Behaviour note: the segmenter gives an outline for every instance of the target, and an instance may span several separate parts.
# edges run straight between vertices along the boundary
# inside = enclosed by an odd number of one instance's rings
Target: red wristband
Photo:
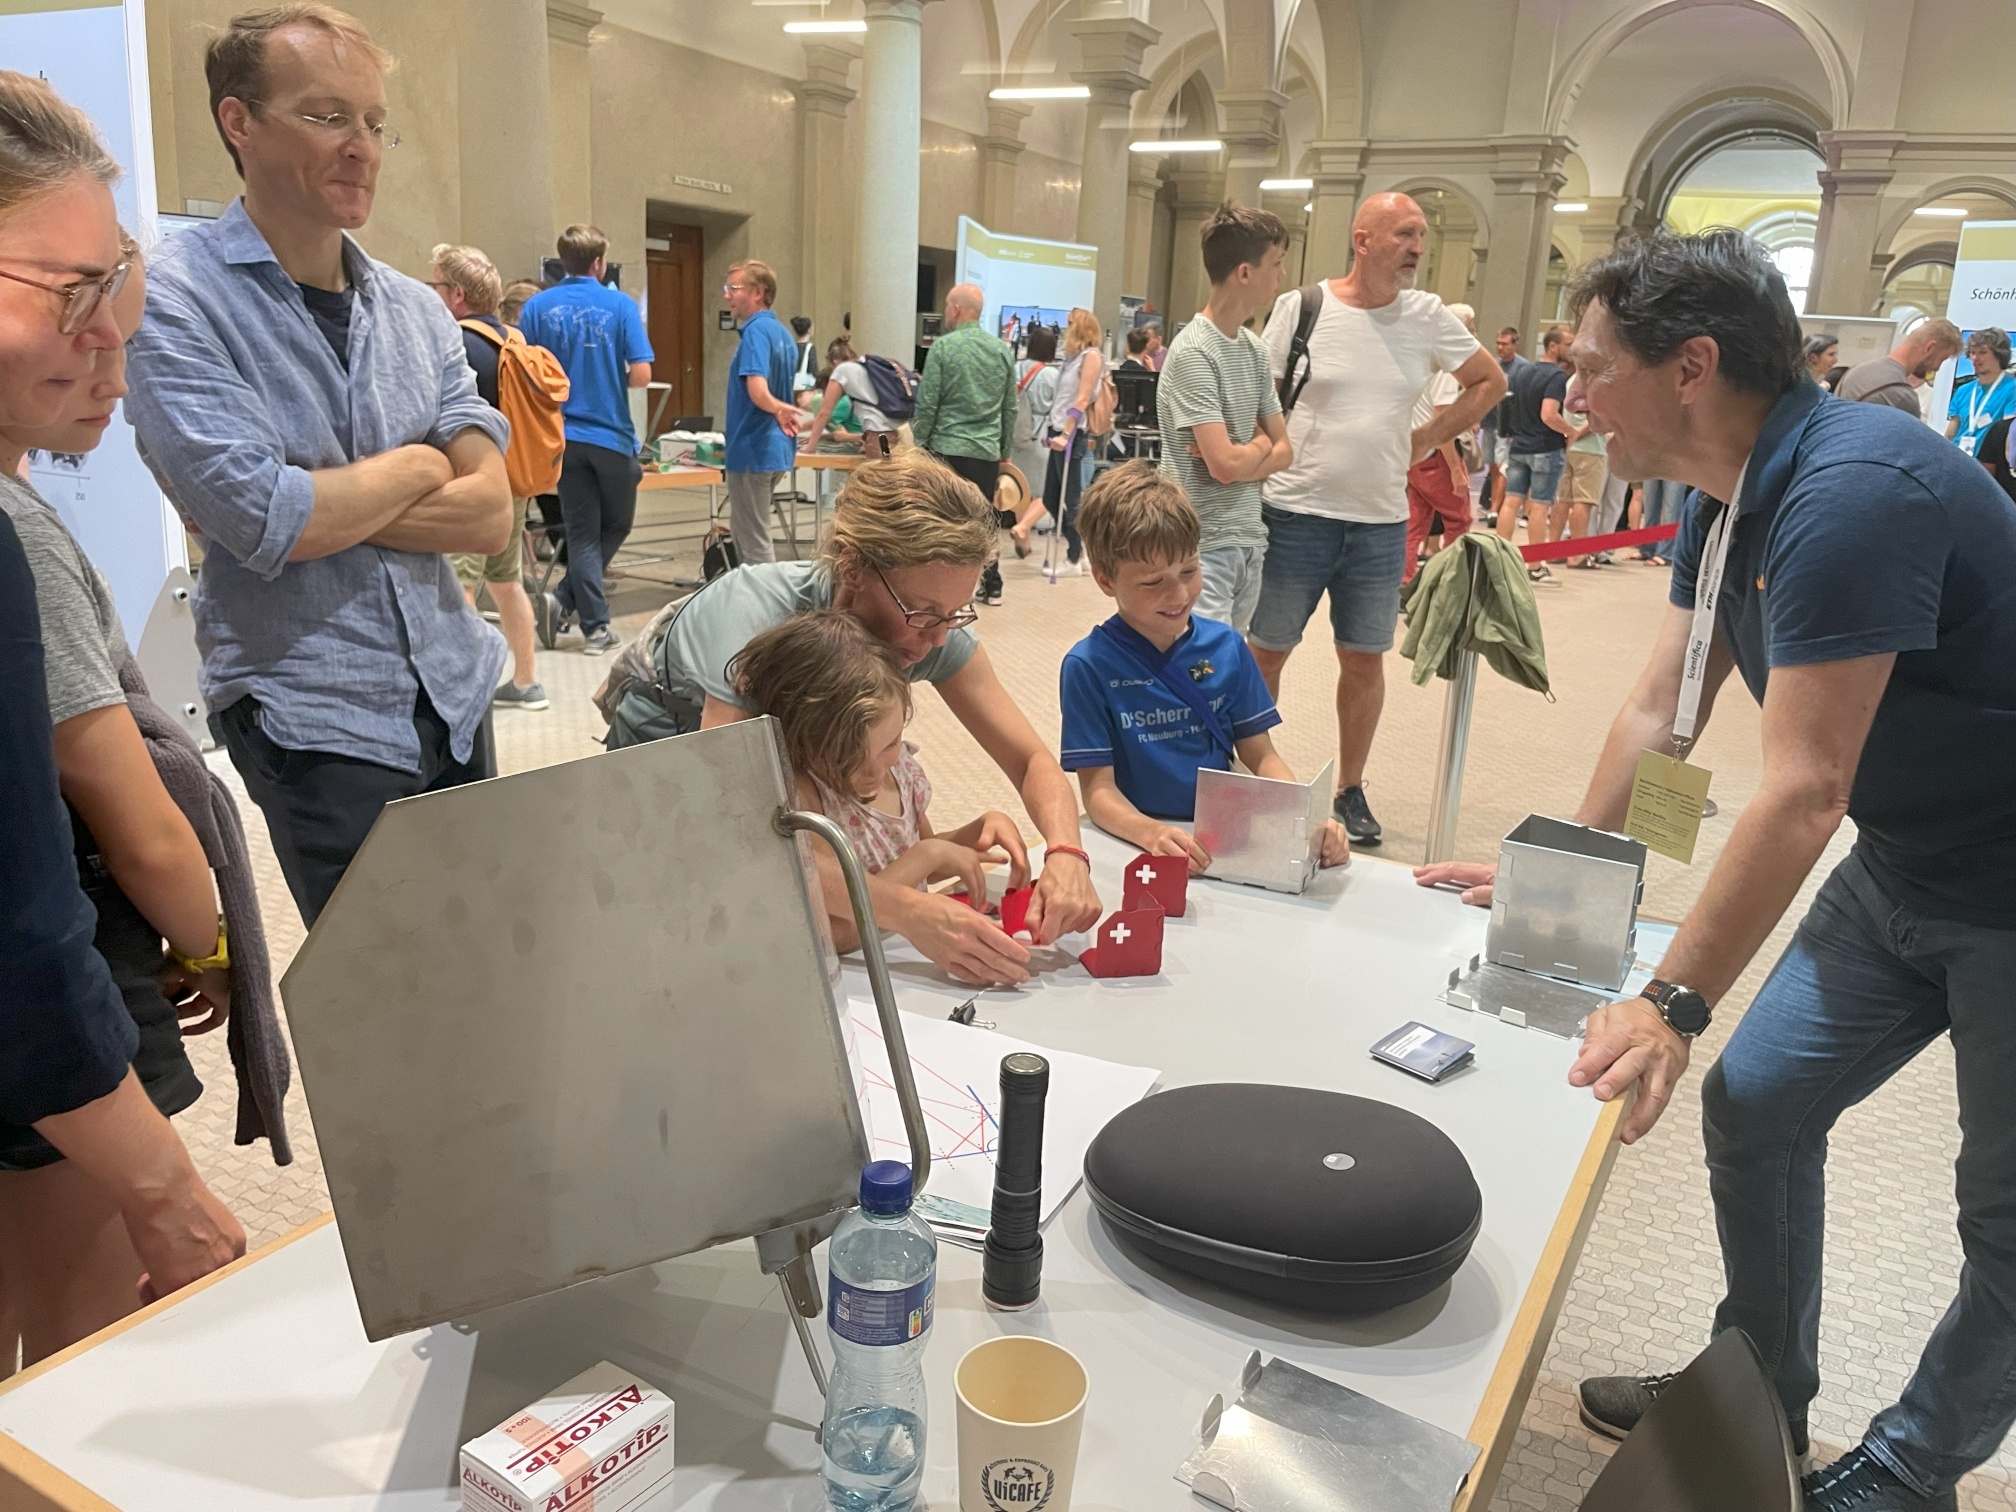
[[[1091,859],[1086,851],[1075,846],[1046,844],[1045,852],[1046,860],[1050,855],[1062,854],[1074,856],[1084,862],[1089,871]]]

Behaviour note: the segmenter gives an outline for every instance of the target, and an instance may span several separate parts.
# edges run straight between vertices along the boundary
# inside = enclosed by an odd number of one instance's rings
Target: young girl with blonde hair
[[[754,712],[779,719],[801,806],[823,813],[840,827],[866,870],[904,889],[956,876],[972,898],[986,896],[983,864],[1010,864],[1010,887],[1026,883],[1027,861],[1011,818],[991,810],[958,829],[939,835],[930,824],[931,785],[905,732],[912,708],[909,684],[893,651],[846,612],[830,609],[803,613],[756,637],[730,664],[737,688]],[[844,882],[826,864],[827,848],[815,840],[831,913],[847,908]]]

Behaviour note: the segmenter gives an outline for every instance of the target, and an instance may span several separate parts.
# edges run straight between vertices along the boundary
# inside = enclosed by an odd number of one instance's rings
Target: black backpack
[[[908,421],[914,417],[918,376],[916,372],[893,360],[882,356],[870,355],[859,359],[875,392],[874,405],[893,422]]]
[[[1282,378],[1279,382],[1278,390],[1283,413],[1293,409],[1310,376],[1309,341],[1322,308],[1323,290],[1319,283],[1298,288],[1299,310],[1295,332],[1292,337]]]

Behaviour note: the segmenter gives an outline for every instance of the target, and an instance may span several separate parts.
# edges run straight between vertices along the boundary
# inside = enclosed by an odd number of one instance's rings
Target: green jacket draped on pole
[[[1543,636],[1526,564],[1517,549],[1490,531],[1471,530],[1457,537],[1428,561],[1403,589],[1403,613],[1409,627],[1400,653],[1415,662],[1412,681],[1419,686],[1432,676],[1453,677],[1460,651],[1477,651],[1500,676],[1543,693],[1549,692]]]

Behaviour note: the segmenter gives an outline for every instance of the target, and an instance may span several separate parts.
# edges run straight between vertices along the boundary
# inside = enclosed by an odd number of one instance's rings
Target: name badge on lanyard
[[[1734,503],[1723,505],[1705,543],[1673,727],[1673,754],[1649,750],[1640,753],[1623,831],[1657,852],[1691,865],[1712,774],[1683,760],[1693,743],[1734,524]]]

